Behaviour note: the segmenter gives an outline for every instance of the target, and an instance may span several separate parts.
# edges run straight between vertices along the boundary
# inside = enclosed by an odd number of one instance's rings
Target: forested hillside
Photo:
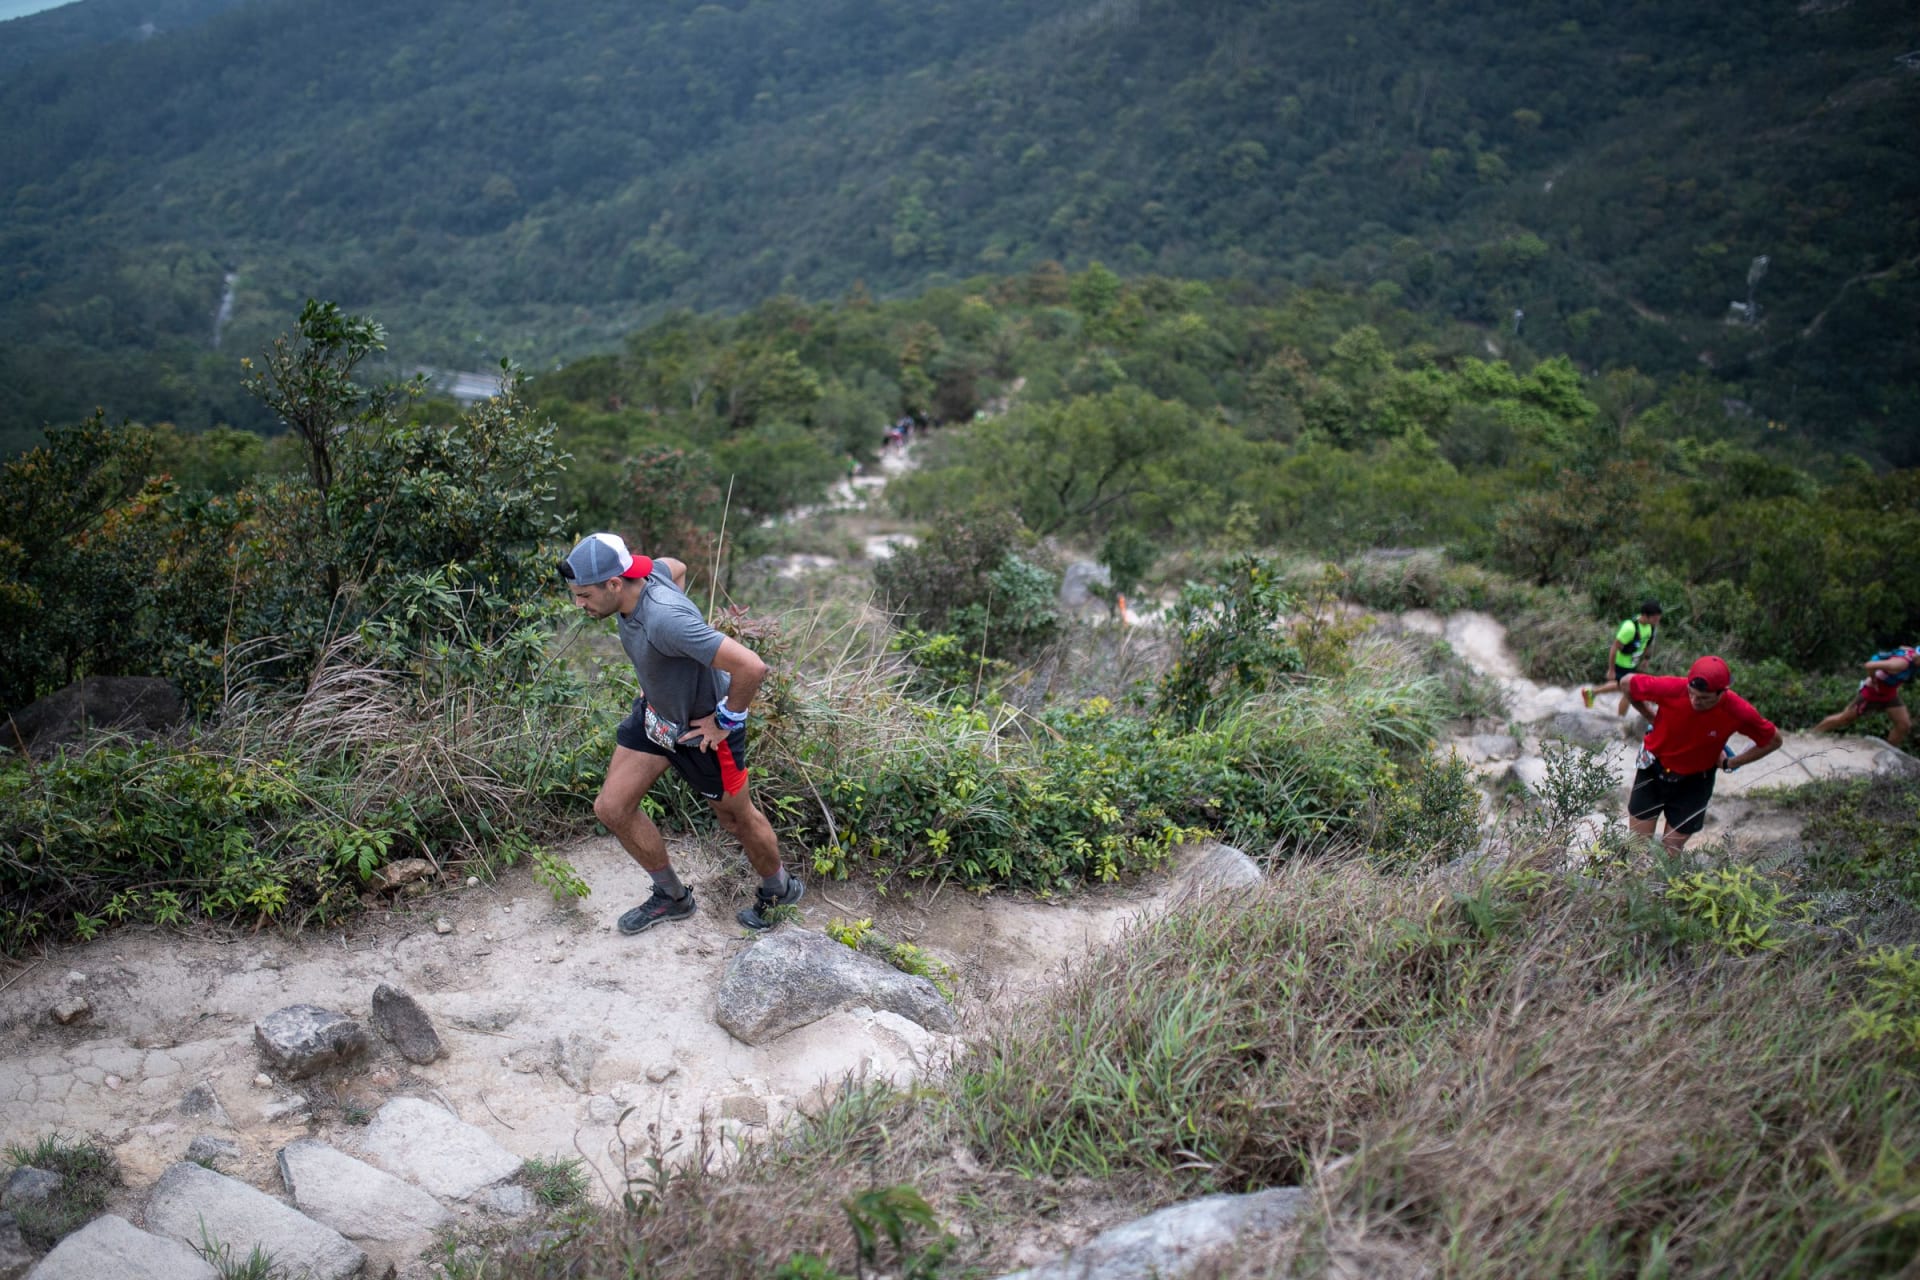
[[[0,25],[0,76],[8,75],[38,60],[114,42],[143,40],[190,27],[245,0],[89,0],[85,3],[67,3]]]
[[[255,349],[308,294],[377,312],[406,340],[396,358],[475,368],[503,352],[542,365],[602,346],[668,307],[743,307],[776,292],[836,298],[858,281],[881,296],[971,274],[1100,260],[1120,272],[1338,283],[1485,328],[1510,356],[1566,352],[1584,366],[1710,371],[1764,420],[1892,462],[1911,462],[1920,370],[1920,193],[1912,121],[1920,116],[1920,17],[1891,0],[1826,5],[1460,1],[1399,4],[1162,0],[955,5],[919,0],[616,6],[601,0],[463,0],[423,7],[354,0],[325,9],[261,0],[181,32],[37,61],[0,84],[2,202],[0,409],[10,440],[98,404],[148,420],[259,422],[232,390],[232,356]],[[227,273],[235,286],[221,353],[212,346]],[[1730,301],[1757,304],[1751,322],[1728,323]]]

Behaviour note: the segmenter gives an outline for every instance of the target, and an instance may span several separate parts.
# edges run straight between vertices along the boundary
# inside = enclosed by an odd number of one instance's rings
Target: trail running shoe
[[[692,892],[690,888],[684,897],[675,899],[656,888],[648,900],[623,914],[619,919],[617,927],[622,934],[630,935],[637,934],[665,921],[676,921],[692,917],[696,910]]]
[[[1580,692],[1583,704],[1587,709],[1591,709],[1594,702],[1594,691],[1589,687],[1582,687]]]
[[[765,913],[776,907],[796,904],[804,897],[805,887],[801,879],[789,873],[787,877],[788,885],[785,894],[775,895],[757,888],[754,906],[741,909],[736,917],[741,924],[750,929],[763,930],[771,927],[774,922],[767,919]]]

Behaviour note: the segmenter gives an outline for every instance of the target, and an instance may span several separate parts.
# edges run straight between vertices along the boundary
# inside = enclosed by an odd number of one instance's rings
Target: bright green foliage
[[[952,998],[959,977],[952,968],[927,951],[909,942],[893,940],[874,932],[872,918],[863,918],[857,921],[847,922],[836,919],[830,921],[824,930],[828,935],[851,949],[879,957],[903,972],[929,979],[947,998]]]
[[[1866,996],[1848,1012],[1857,1038],[1871,1042],[1888,1041],[1905,1054],[1920,1058],[1920,951],[1909,945],[1900,947],[1881,947],[1860,958],[1857,964],[1865,976]]]
[[[1353,827],[1395,773],[1394,756],[1430,740],[1437,716],[1437,686],[1372,671],[1349,680],[1310,685],[1214,715],[1186,732],[1163,720],[1124,713],[1101,700],[1042,712],[1030,733],[996,733],[986,711],[962,706],[902,703],[870,734],[841,734],[832,720],[801,715],[777,750],[763,753],[763,788],[768,796],[795,795],[793,837],[813,847],[816,870],[845,876],[856,866],[871,874],[1052,891],[1085,882],[1110,881],[1160,865],[1173,846],[1213,831],[1245,848],[1264,850],[1283,838],[1304,845]],[[832,827],[816,816],[822,804],[832,811]]]
[[[1293,604],[1278,566],[1249,555],[1222,567],[1219,583],[1188,583],[1174,608],[1171,621],[1179,642],[1178,658],[1159,683],[1159,706],[1178,724],[1190,728],[1215,704],[1227,705],[1276,686],[1283,677],[1302,668],[1300,655],[1281,622]]]
[[[1684,874],[1667,880],[1663,896],[1686,919],[1696,924],[1707,940],[1736,953],[1776,948],[1784,942],[1775,927],[1790,915],[1783,891],[1749,866],[1730,866]]]
[[[881,1239],[889,1242],[901,1280],[933,1280],[956,1241],[942,1231],[936,1215],[921,1195],[910,1186],[875,1188],[857,1194],[845,1201],[844,1208],[855,1239],[857,1256],[862,1264],[878,1265]],[[910,1242],[922,1232],[938,1233],[933,1241],[923,1246],[913,1246]]]

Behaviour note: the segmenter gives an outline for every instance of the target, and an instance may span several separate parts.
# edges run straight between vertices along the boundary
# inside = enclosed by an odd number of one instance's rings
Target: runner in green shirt
[[[1582,704],[1591,709],[1597,694],[1618,692],[1621,696],[1616,711],[1616,715],[1624,715],[1631,702],[1625,683],[1625,677],[1634,673],[1654,641],[1662,612],[1657,601],[1647,600],[1640,607],[1638,618],[1624,619],[1616,630],[1609,654],[1606,679],[1603,683],[1581,688]]]

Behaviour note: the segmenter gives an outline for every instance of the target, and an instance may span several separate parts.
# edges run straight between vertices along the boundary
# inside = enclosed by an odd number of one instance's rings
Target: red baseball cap
[[[1709,655],[1698,658],[1689,669],[1688,677],[1690,681],[1697,680],[1704,682],[1708,689],[1715,692],[1725,691],[1731,684],[1731,675],[1727,663],[1718,656]]]

